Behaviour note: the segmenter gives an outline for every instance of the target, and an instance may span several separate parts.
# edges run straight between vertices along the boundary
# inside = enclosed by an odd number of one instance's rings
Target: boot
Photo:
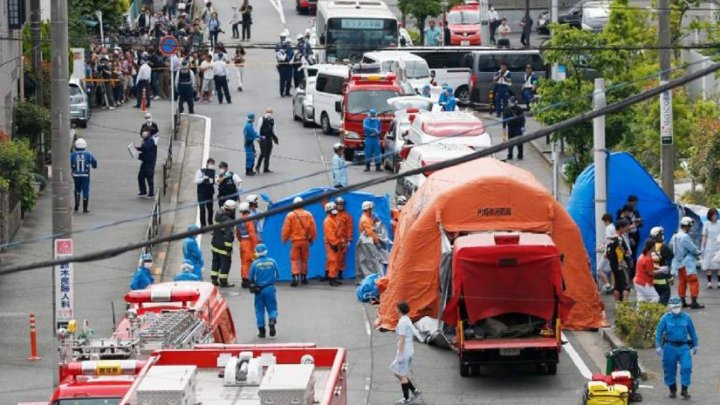
[[[266,329],[263,327],[259,327],[258,329],[259,333],[258,334],[258,338],[265,338],[266,336]]]
[[[221,279],[220,281],[220,285],[218,285],[222,288],[230,288],[235,286],[235,284],[229,283],[227,279]]]
[[[307,275],[303,274],[301,277],[301,284],[306,285],[308,284]]]
[[[88,204],[89,204],[89,200],[87,199],[83,199],[83,212],[85,213],[89,213]]]
[[[320,282],[324,282],[330,280],[328,276],[328,272],[326,271],[323,276],[319,279]]]
[[[687,304],[685,297],[682,297],[681,300],[682,304],[682,308],[688,308],[690,305]]]
[[[339,271],[336,278],[338,280],[342,280],[343,278],[343,272],[341,271]]]
[[[250,285],[249,279],[245,278],[242,278],[241,288],[248,289]]]
[[[269,321],[269,333],[270,337],[274,337],[276,334],[276,329],[275,327],[276,323],[276,319],[272,318],[270,318]]]
[[[364,171],[367,172],[371,171],[370,170],[370,165],[368,162],[365,166],[365,167]]]
[[[334,278],[330,278],[329,281],[329,285],[333,287],[336,287],[342,285],[342,283],[336,280],[338,279]]]
[[[293,277],[292,281],[290,285],[292,287],[297,287],[298,285],[298,280],[299,276],[297,275],[293,275]]]
[[[74,211],[77,212],[78,212],[80,203],[80,195],[79,193],[75,193],[74,198],[75,198]]]
[[[219,286],[218,279],[218,277],[216,276],[211,276],[211,283],[215,286]]]
[[[381,166],[379,165],[376,166],[376,171],[378,172],[382,172],[383,170]]]
[[[691,309],[701,309],[705,308],[705,306],[701,304],[698,303],[697,298],[698,297],[693,297],[691,298],[692,302],[690,306]]]
[[[677,391],[677,387],[676,384],[672,384],[674,385],[669,386],[669,398],[676,398]]]
[[[691,396],[688,392],[688,387],[686,386],[681,386],[681,396],[686,400],[691,398]]]

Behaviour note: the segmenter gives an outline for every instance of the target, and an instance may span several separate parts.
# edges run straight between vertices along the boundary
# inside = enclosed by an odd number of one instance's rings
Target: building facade
[[[0,0],[0,129],[7,134],[12,134],[13,109],[18,99],[21,72],[21,56],[22,50],[21,29],[25,19],[25,0]]]

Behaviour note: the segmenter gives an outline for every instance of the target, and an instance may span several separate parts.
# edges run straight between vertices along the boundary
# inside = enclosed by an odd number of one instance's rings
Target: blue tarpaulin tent
[[[678,208],[666,195],[654,179],[632,155],[626,152],[617,152],[609,155],[607,161],[607,192],[608,196],[607,210],[616,220],[616,213],[626,202],[630,194],[638,196],[638,203],[637,208],[643,220],[643,225],[640,229],[640,236],[641,244],[647,239],[651,228],[655,226],[662,226],[665,230],[666,241],[677,230],[678,220]],[[567,207],[569,213],[579,227],[583,238],[583,242],[591,261],[594,273],[596,268],[596,250],[594,208],[594,192],[595,168],[593,164],[584,170],[576,180]]]
[[[372,200],[375,205],[374,213],[389,230],[391,225],[390,218],[390,200],[388,195],[380,196],[364,192],[353,192],[342,195],[346,202],[346,209],[351,215],[353,219],[353,243],[350,244],[346,259],[347,266],[343,274],[344,278],[355,278],[355,245],[358,235],[358,221],[362,213],[361,206],[363,201]],[[289,254],[290,250],[290,243],[283,244],[281,238],[281,231],[286,215],[275,215],[265,219],[262,235],[262,239],[269,249],[269,256],[276,260],[280,269],[280,280],[287,281],[292,280]],[[313,215],[317,228],[317,238],[311,247],[310,254],[308,277],[315,278],[324,276],[326,257],[322,224],[326,216],[322,202],[304,207]],[[293,199],[297,196],[308,199],[332,189],[326,188],[313,188],[270,204],[268,209],[286,206],[292,204]]]

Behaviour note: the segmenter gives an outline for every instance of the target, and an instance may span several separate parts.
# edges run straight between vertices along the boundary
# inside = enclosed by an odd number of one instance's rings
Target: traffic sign
[[[176,54],[178,46],[178,40],[173,36],[165,36],[160,39],[159,44],[159,49],[162,54],[166,55],[172,55]]]

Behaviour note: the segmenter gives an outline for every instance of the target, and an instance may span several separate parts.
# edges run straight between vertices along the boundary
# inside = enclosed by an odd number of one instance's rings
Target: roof
[[[374,18],[387,18],[397,20],[396,16],[392,13],[388,7],[383,1],[377,0],[360,0],[358,1],[340,0],[334,1],[319,1],[317,6],[318,12],[318,16],[325,16],[327,19],[341,17],[357,17],[373,19]]]
[[[342,74],[347,76],[350,68],[346,65],[340,64],[317,64],[315,65],[309,65],[305,67],[300,67],[307,69],[317,69],[318,73],[329,73],[333,74],[335,73]]]
[[[377,51],[367,52],[363,55],[376,60],[381,61],[426,61],[418,55],[413,54],[408,51],[398,51],[392,50],[390,51]]]
[[[442,161],[469,154],[475,151],[469,146],[457,143],[435,142],[414,146],[410,151],[408,155],[408,160],[417,155],[424,160],[428,162],[435,162]]]

